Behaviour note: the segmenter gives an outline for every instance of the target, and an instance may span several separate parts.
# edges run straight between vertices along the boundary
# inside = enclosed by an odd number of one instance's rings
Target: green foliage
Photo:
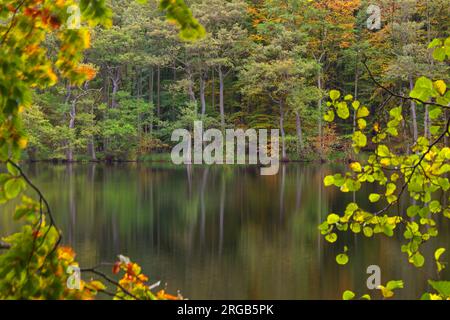
[[[417,268],[423,267],[426,262],[420,251],[422,245],[431,238],[437,236],[436,216],[450,208],[439,200],[441,194],[446,194],[450,187],[447,174],[450,169],[450,149],[444,144],[444,138],[449,136],[448,128],[450,123],[447,118],[443,125],[438,112],[431,114],[430,121],[439,128],[431,133],[431,137],[421,136],[413,148],[413,153],[405,154],[396,150],[389,143],[389,136],[396,137],[404,120],[401,107],[393,107],[388,112],[389,121],[382,129],[377,123],[373,129],[375,135],[370,139],[374,149],[365,162],[354,162],[350,164],[350,171],[343,176],[338,174],[325,177],[324,182],[325,186],[337,186],[344,192],[357,191],[363,183],[377,183],[382,192],[369,194],[369,202],[385,202],[381,210],[371,212],[354,203],[348,204],[344,214],[340,216],[332,212],[318,228],[329,242],[337,242],[337,231],[359,233],[363,230],[363,236],[370,237],[374,234],[382,234],[391,238],[397,230],[404,230],[403,235],[405,243],[400,250],[407,254],[408,261]],[[420,103],[425,104],[432,99],[444,101],[446,105],[433,104],[437,108],[444,108],[448,103],[445,97],[448,93],[446,83],[442,80],[432,81],[425,77],[419,77],[409,97]],[[340,92],[333,90],[330,94],[329,111],[337,111],[338,116],[343,119],[347,118],[347,113],[339,110],[346,107],[347,101],[351,101],[353,97],[347,96],[340,102]],[[354,148],[356,153],[367,144],[368,138],[366,131],[362,129],[353,133]],[[403,281],[389,281],[386,286],[380,286],[383,297],[389,298],[394,295],[393,290],[403,288]],[[444,298],[448,296],[445,282],[429,282],[440,296],[428,294],[423,298]],[[405,192],[412,201],[421,203],[411,205],[403,212],[397,212],[394,206]],[[369,116],[369,110],[356,101],[352,103],[356,111],[356,119]],[[445,252],[445,248],[438,248],[435,253],[435,261],[438,273],[445,267],[440,261],[441,255]],[[336,261],[341,265],[347,263],[348,259],[345,253],[337,256]],[[355,297],[347,293],[345,297]]]

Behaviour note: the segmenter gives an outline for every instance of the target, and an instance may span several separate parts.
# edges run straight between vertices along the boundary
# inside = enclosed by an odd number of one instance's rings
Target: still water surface
[[[366,287],[367,267],[375,264],[381,267],[383,283],[393,279],[404,279],[406,288],[398,293],[397,298],[418,298],[427,287],[425,279],[434,277],[434,266],[431,260],[433,249],[439,245],[447,247],[450,239],[450,224],[447,220],[440,221],[441,233],[439,240],[430,242],[426,247],[428,260],[424,268],[418,270],[408,264],[404,254],[400,252],[401,239],[378,236],[368,240],[360,236],[341,237],[337,245],[330,245],[320,236],[317,227],[329,212],[342,213],[347,203],[353,200],[353,194],[342,194],[336,189],[322,187],[323,176],[340,169],[336,166],[305,164],[291,164],[282,166],[277,176],[260,176],[258,167],[209,167],[173,166],[159,163],[110,165],[92,164],[56,165],[40,163],[23,166],[26,172],[43,191],[50,203],[59,227],[63,230],[64,242],[74,247],[83,268],[115,260],[117,254],[125,254],[140,263],[153,282],[161,280],[169,292],[176,293],[178,288],[184,296],[193,299],[340,299],[344,290],[351,289],[360,294],[371,293]],[[17,227],[8,214],[1,213],[0,235],[6,235]],[[343,267],[336,264],[335,257],[342,249],[345,243],[349,245],[350,263]],[[367,195],[375,190],[364,189],[355,195],[358,202],[367,206]]]

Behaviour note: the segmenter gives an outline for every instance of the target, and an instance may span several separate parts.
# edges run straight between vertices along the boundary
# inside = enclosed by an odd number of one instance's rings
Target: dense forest
[[[418,77],[424,75],[445,80],[448,76],[448,65],[433,60],[431,51],[427,48],[432,39],[449,36],[449,6],[447,0],[424,0],[378,1],[381,11],[381,29],[368,30],[371,1],[344,0],[340,1],[274,0],[269,1],[219,0],[188,0],[192,13],[205,28],[207,34],[197,42],[180,40],[176,25],[168,24],[154,1],[144,5],[131,0],[111,1],[113,11],[112,28],[96,27],[91,36],[90,45],[83,62],[93,79],[77,86],[68,83],[60,83],[49,90],[35,92],[33,106],[24,113],[24,121],[29,140],[27,159],[94,160],[143,160],[167,152],[172,144],[170,134],[175,128],[191,128],[194,120],[202,119],[206,127],[225,128],[280,128],[282,137],[282,151],[285,159],[296,160],[326,159],[341,156],[351,157],[351,134],[358,125],[354,112],[349,116],[355,118],[353,123],[341,121],[331,126],[322,121],[328,91],[333,88],[351,94],[370,110],[397,104],[396,99],[386,100],[389,96],[375,82],[401,95],[410,91]],[[395,141],[408,151],[420,134],[431,131],[428,107],[418,108],[412,100],[404,113],[407,120]],[[55,39],[49,37],[46,42],[50,53],[55,45]],[[369,119],[366,125],[373,125],[374,120]]]

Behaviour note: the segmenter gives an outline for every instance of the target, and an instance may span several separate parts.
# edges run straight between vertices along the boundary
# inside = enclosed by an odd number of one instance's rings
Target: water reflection
[[[338,190],[322,187],[323,176],[340,168],[318,165],[289,164],[281,166],[278,176],[261,176],[257,167],[235,167],[172,166],[162,164],[123,164],[119,165],[85,164],[62,165],[34,164],[24,167],[30,176],[45,193],[64,233],[64,241],[75,247],[82,266],[90,266],[107,261],[113,261],[118,253],[128,255],[141,264],[154,281],[167,282],[168,290],[175,292],[179,288],[185,296],[194,299],[339,299],[343,291],[349,288],[361,293],[366,293],[366,268],[374,263],[381,267],[383,282],[393,279],[405,279],[406,288],[400,293],[399,298],[417,298],[425,288],[424,279],[434,276],[434,265],[429,261],[423,269],[418,271],[406,263],[404,255],[400,253],[400,239],[380,237],[369,240],[352,236],[341,239],[342,243],[335,247],[325,243],[316,228],[329,212],[342,212],[346,204],[354,199],[352,194],[342,194]],[[351,260],[347,266],[341,267],[334,262],[334,256],[342,250],[344,242],[349,245]],[[1,235],[12,231],[15,225],[6,214],[1,214]],[[449,245],[449,223],[441,220],[441,245]],[[362,204],[370,205],[363,200],[371,190],[363,190],[355,195]],[[439,243],[431,242],[428,246],[428,257]]]

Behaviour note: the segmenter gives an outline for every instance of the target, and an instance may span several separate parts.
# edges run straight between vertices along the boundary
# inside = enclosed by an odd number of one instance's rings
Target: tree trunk
[[[429,112],[428,105],[425,106],[424,121],[424,137],[427,137],[425,138],[430,139],[430,125]]]
[[[69,122],[69,129],[72,129],[69,131],[72,131],[75,127],[76,107],[77,100],[75,98],[72,102],[71,106],[71,110],[69,112],[70,119]],[[68,162],[72,162],[73,160],[73,150],[72,145],[70,140],[67,144],[68,148],[67,150],[66,157]]]
[[[94,139],[92,136],[91,139],[88,144],[88,152],[90,156],[92,161],[97,161],[95,148]]]
[[[153,67],[151,67],[149,79],[149,85],[148,89],[149,93],[149,101],[152,105],[154,102],[154,97],[153,93],[154,89],[154,71]]]
[[[120,72],[118,68],[117,67],[116,74],[112,77],[111,81],[112,80],[113,87],[112,89],[111,108],[116,108],[117,104],[116,97],[116,95],[119,89],[120,76]]]
[[[301,119],[298,111],[295,111],[296,121],[296,127],[298,143],[298,154],[300,155],[304,148],[303,136],[302,134]]]
[[[285,139],[284,120],[284,110],[283,101],[281,98],[279,102],[280,121],[280,129],[281,135],[282,153],[282,160],[286,160],[287,158],[286,154]]]
[[[214,68],[212,68],[212,84],[211,91],[212,89],[211,93],[212,99],[211,97],[212,109],[213,111],[215,108],[215,75]]]
[[[188,79],[188,94],[190,98],[190,102],[193,103],[197,103],[195,95],[193,88],[193,83],[192,74],[190,66],[187,66],[186,69],[186,71]]]
[[[200,92],[201,110],[201,115],[204,116],[206,112],[206,108],[205,91],[205,81],[204,76],[202,73],[200,76]]]
[[[414,101],[415,100],[411,100],[411,112],[413,131],[413,139],[414,139],[413,143],[416,143],[418,138],[417,115],[416,117],[416,105]],[[413,79],[411,75],[409,75],[409,78],[410,90],[413,90],[414,86]]]
[[[157,114],[158,118],[160,118],[161,112],[160,107],[160,66],[158,66],[157,71]]]
[[[359,73],[359,55],[358,53],[357,58],[355,70],[354,92],[354,100],[357,100],[358,98],[358,91]],[[356,114],[357,114],[356,110],[354,110],[353,115],[353,133],[355,133],[356,129]]]
[[[319,152],[321,153],[322,151],[322,135],[323,137],[322,130],[322,98],[321,96],[318,102],[318,110],[319,114],[318,125],[319,147],[320,148]],[[322,77],[321,70],[319,67],[317,83],[320,93],[322,89]]]
[[[221,67],[220,65],[218,69],[219,77],[219,101],[220,117],[222,130],[226,129],[225,128],[225,122],[224,103],[224,77],[223,72]]]

